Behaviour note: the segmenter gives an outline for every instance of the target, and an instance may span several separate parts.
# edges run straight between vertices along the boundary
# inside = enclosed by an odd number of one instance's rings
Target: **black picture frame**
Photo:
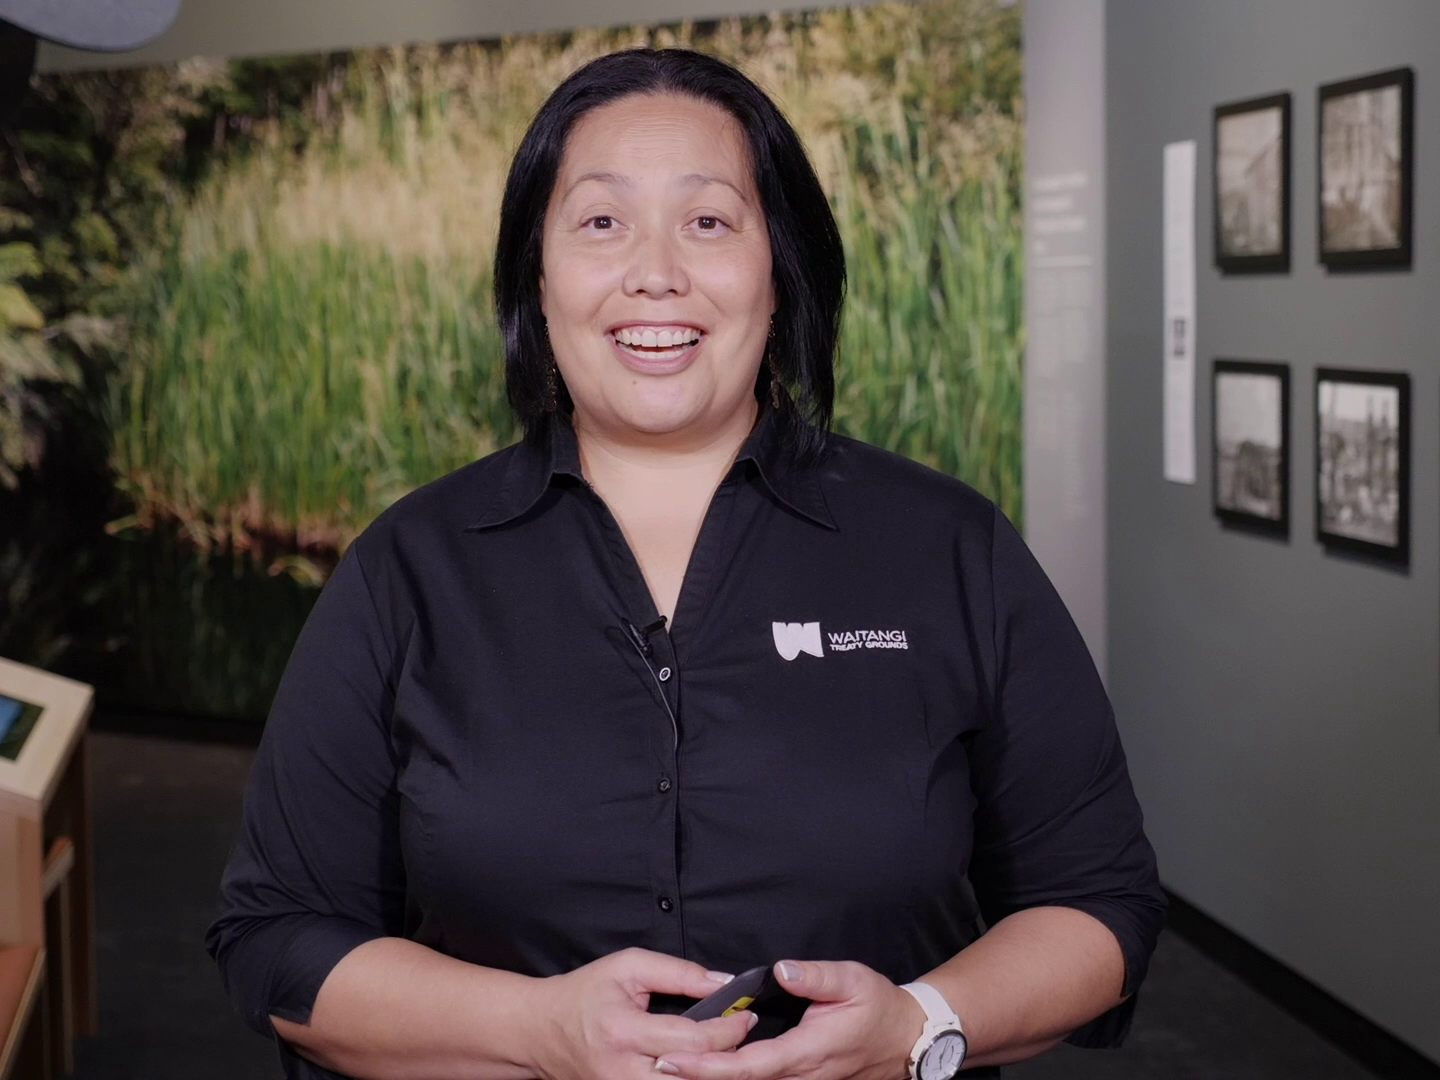
[[[1212,505],[1215,516],[1224,523],[1288,538],[1290,531],[1291,471],[1290,368],[1288,364],[1276,362],[1216,358],[1212,366],[1211,428],[1212,432]],[[1264,482],[1251,487],[1250,509],[1246,508],[1245,501],[1233,494],[1235,472],[1240,469],[1263,474],[1265,448],[1249,441],[1242,443],[1235,462],[1227,462],[1222,444],[1222,380],[1228,376],[1248,376],[1275,380],[1278,385],[1278,416],[1279,446],[1274,450],[1277,454],[1275,486],[1278,505],[1274,514],[1268,514],[1254,508],[1263,498]]]
[[[1345,269],[1376,267],[1411,267],[1413,250],[1414,72],[1408,66],[1323,85],[1318,90],[1317,113],[1317,247],[1320,262],[1328,268]],[[1341,248],[1332,246],[1327,201],[1327,105],[1340,99],[1392,87],[1399,90],[1399,159],[1395,181],[1398,186],[1396,212],[1397,242],[1392,245],[1366,247],[1350,246]]]
[[[1223,274],[1268,273],[1285,273],[1289,271],[1291,255],[1292,112],[1290,92],[1284,92],[1218,106],[1214,110],[1212,137],[1213,244],[1215,265]],[[1268,159],[1256,158],[1256,162],[1262,164],[1272,158],[1277,179],[1258,185],[1265,189],[1278,186],[1279,212],[1278,230],[1279,251],[1248,253],[1236,250],[1233,244],[1227,245],[1225,223],[1227,219],[1226,202],[1241,194],[1232,190],[1221,175],[1223,130],[1227,121],[1250,114],[1267,112],[1279,110],[1280,127],[1278,151]]]
[[[1408,373],[1329,368],[1316,370],[1314,404],[1315,458],[1314,468],[1315,523],[1317,540],[1327,548],[1358,554],[1408,567],[1410,551],[1410,382]],[[1341,500],[1360,502],[1373,496],[1358,491],[1351,500],[1335,489],[1342,483],[1336,467],[1338,455],[1356,456],[1344,447],[1344,426],[1355,429],[1358,442],[1358,427],[1362,422],[1372,429],[1365,439],[1364,455],[1368,471],[1373,471],[1375,452],[1388,456],[1387,438],[1382,434],[1380,447],[1376,448],[1372,421],[1325,415],[1335,407],[1323,399],[1326,385],[1391,388],[1396,391],[1396,429],[1393,440],[1394,474],[1387,482],[1382,476],[1382,489],[1392,484],[1396,500],[1393,543],[1363,536],[1368,527],[1358,524],[1342,531],[1334,527],[1338,515],[1334,508]],[[1388,462],[1380,461],[1381,470],[1389,470]]]

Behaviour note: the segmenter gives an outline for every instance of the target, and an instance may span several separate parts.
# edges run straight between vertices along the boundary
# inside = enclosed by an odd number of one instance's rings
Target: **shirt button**
[[[672,673],[671,669],[667,666],[661,668],[658,673],[658,677],[660,681],[664,682],[670,679]]]
[[[674,902],[669,896],[662,896],[658,898],[658,906],[662,912],[669,913],[674,909]]]
[[[662,776],[657,783],[657,790],[663,794],[668,792],[672,786],[672,780],[668,777]]]

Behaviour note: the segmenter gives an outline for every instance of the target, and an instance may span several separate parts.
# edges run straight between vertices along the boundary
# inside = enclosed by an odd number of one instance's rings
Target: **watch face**
[[[967,1045],[965,1037],[959,1031],[944,1031],[936,1037],[922,1057],[917,1071],[920,1080],[953,1080],[964,1060]]]

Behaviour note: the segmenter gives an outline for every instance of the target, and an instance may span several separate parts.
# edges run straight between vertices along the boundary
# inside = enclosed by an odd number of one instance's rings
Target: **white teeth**
[[[700,333],[694,329],[674,330],[665,329],[659,330],[624,327],[614,331],[614,337],[619,344],[635,347],[670,349],[696,344],[700,338]]]

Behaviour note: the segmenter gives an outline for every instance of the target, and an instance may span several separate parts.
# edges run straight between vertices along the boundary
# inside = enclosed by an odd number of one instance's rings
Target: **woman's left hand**
[[[782,986],[791,993],[814,1001],[798,1026],[773,1039],[757,1041],[733,1051],[700,1054],[668,1053],[657,1061],[656,1069],[689,1080],[778,1080],[792,1077],[804,1080],[900,1080],[908,1074],[908,1056],[925,1023],[925,1013],[911,995],[869,967],[856,962],[782,961],[774,969]]]

